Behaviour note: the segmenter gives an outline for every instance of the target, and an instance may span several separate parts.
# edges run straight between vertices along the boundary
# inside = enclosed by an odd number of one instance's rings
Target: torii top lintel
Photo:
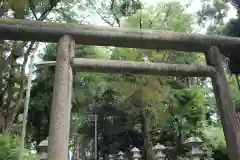
[[[77,44],[89,45],[110,46],[133,48],[151,49],[172,50],[192,52],[205,52],[212,46],[217,46],[225,55],[232,54],[237,54],[240,50],[240,38],[233,37],[219,36],[206,35],[185,33],[153,30],[137,29],[116,28],[110,27],[104,27],[88,25],[72,24],[62,24],[50,22],[45,22],[25,20],[11,19],[0,19],[0,39],[5,40],[37,41],[42,42],[57,42],[62,35],[68,35],[72,36]]]

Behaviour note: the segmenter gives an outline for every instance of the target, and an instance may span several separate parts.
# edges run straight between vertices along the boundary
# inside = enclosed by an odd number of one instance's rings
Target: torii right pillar
[[[222,65],[221,58],[221,56],[218,48],[213,46],[209,50],[205,55],[207,64],[212,66],[215,67],[216,72],[211,76],[212,83],[216,100],[216,102],[219,112],[222,125],[227,145],[228,156],[230,160],[240,160],[240,126],[236,113],[235,108],[229,89],[226,77],[225,76],[224,69]]]

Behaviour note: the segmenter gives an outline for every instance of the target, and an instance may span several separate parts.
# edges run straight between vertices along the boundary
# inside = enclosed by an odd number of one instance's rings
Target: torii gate
[[[225,56],[227,52],[236,55],[240,50],[240,39],[231,37],[199,35],[193,34],[147,30],[142,30],[102,27],[98,27],[86,25],[72,24],[59,24],[55,23],[8,19],[0,19],[0,40],[17,40],[28,41],[51,42],[58,43],[57,48],[57,56],[55,74],[55,80],[53,92],[53,97],[51,111],[48,152],[49,156],[49,160],[67,160],[68,152],[68,145],[71,109],[72,87],[72,67],[84,72],[95,72],[118,73],[129,72],[127,73],[168,76],[211,77],[217,104],[219,111],[225,137],[227,144],[228,155],[231,160],[240,160],[240,125],[236,115],[235,108],[232,100],[230,94],[220,57],[220,50]],[[155,49],[174,50],[192,52],[201,52],[205,53],[207,64],[206,66],[202,65],[167,64],[155,63],[148,64],[144,63],[128,61],[102,60],[75,58],[75,43],[79,44],[88,45],[110,46],[151,49]]]

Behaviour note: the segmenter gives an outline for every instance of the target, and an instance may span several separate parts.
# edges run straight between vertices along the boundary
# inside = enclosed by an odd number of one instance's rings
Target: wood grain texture
[[[177,76],[198,77],[208,77],[212,75],[215,71],[215,68],[210,66],[202,65],[194,65],[176,64],[154,63],[147,63],[131,61],[110,60],[92,59],[74,58],[72,61],[72,67],[76,69],[76,71],[87,72],[93,72],[114,73],[120,73],[143,74],[150,75],[171,76]]]
[[[211,47],[210,50],[206,54],[206,58],[207,64],[212,66],[215,67],[216,72],[211,78],[217,104],[219,111],[222,124],[225,137],[227,145],[228,157],[229,155],[230,160],[240,160],[240,125],[238,120],[237,117],[234,104],[232,99],[230,93],[226,77],[225,76],[224,69],[222,65],[220,52],[219,51],[217,47]]]
[[[68,35],[72,36],[77,44],[89,45],[110,46],[122,47],[137,48],[154,49],[173,50],[195,52],[207,52],[211,46],[216,46],[223,52],[227,55],[230,53],[240,54],[238,52],[240,49],[240,38],[206,35],[175,32],[163,31],[152,30],[136,29],[116,28],[112,27],[103,27],[87,25],[73,24],[60,24],[49,22],[30,21],[28,20],[0,19],[0,39],[13,40],[33,41],[48,42],[58,42],[59,38],[64,35]]]
[[[58,43],[57,48],[57,56],[55,72],[55,76],[53,92],[53,97],[51,109],[50,128],[49,133],[48,160],[67,160],[68,156],[69,131],[70,125],[71,103],[71,96],[72,88],[71,90],[72,77],[72,73],[71,69],[70,60],[75,51],[75,44],[73,39],[69,36],[65,35],[66,36],[61,37]]]

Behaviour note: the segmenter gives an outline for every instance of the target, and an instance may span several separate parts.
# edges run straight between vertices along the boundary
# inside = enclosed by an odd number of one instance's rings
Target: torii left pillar
[[[73,39],[67,35],[63,35],[60,39],[57,45],[57,49],[55,75],[54,85],[53,92],[53,97],[51,109],[50,125],[49,134],[48,156],[48,160],[68,160],[68,150],[69,136],[70,124],[71,110],[72,88],[72,79],[73,81],[72,75],[71,60],[74,56],[75,52],[75,43]]]

